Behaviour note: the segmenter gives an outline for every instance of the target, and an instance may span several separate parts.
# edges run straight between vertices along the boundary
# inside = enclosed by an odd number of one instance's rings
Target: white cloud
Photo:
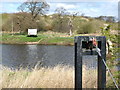
[[[94,16],[107,15],[107,16],[109,15],[114,16],[118,16],[118,3],[116,2],[91,2],[93,3],[89,2],[82,2],[76,3],[78,2],[71,3],[73,2],[66,3],[62,3],[63,0],[60,1],[62,2],[49,2],[48,4],[50,5],[50,9],[48,13],[49,14],[50,14],[54,13],[55,9],[59,7],[65,7],[63,8],[67,9],[67,11],[71,13],[76,12],[80,12],[79,14],[85,13],[85,15]],[[5,3],[0,3],[0,9],[2,9],[4,10],[0,10],[0,11],[5,12],[18,12],[17,9],[17,7],[21,4],[19,3],[7,3],[9,4]]]
[[[75,8],[75,5],[69,4],[59,3],[55,6],[58,8],[59,7],[64,7],[66,9],[71,9]]]
[[[89,11],[94,12],[98,12],[100,10],[95,8],[90,8]]]
[[[48,13],[52,12],[53,13],[57,7],[62,7],[66,8],[68,12],[72,13],[75,12],[79,12],[79,15],[83,13],[88,16],[93,16],[94,17],[104,15],[109,16],[107,15],[116,16],[117,18],[118,14],[117,13],[118,9],[118,5],[117,4],[119,3],[115,2],[91,2],[93,3],[89,2],[87,2],[83,3],[85,2],[73,3],[62,3],[58,2],[60,3],[49,3],[50,5],[50,12]]]
[[[0,9],[4,8],[3,7],[0,3]]]

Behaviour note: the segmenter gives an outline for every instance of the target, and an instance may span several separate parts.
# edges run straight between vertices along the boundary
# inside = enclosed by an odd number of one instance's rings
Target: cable
[[[117,89],[120,90],[112,74],[110,71],[110,70],[107,65],[105,61],[102,57],[101,53],[99,52],[101,51],[96,45],[96,50],[98,54],[101,58],[109,73],[111,78],[112,78],[113,81]]]

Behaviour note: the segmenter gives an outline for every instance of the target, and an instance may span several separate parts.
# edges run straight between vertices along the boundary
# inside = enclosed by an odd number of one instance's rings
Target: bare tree
[[[71,17],[69,17],[69,22],[68,23],[70,36],[72,36],[72,28],[73,26]]]
[[[107,22],[115,22],[116,21],[114,16],[100,16],[96,18],[102,20],[103,20]]]
[[[64,29],[63,25],[64,26],[63,24],[64,20],[63,21],[64,17],[63,17],[66,13],[66,9],[63,7],[59,7],[55,9],[55,13],[57,13],[57,17],[58,16],[56,20],[57,22],[58,20],[58,28],[57,26],[58,30],[59,31],[60,31]]]
[[[75,18],[79,14],[79,12],[73,12],[73,13],[68,12],[64,7],[60,7],[56,9],[55,12],[57,12],[58,15],[59,17],[59,19],[61,23],[60,23],[60,28],[61,30],[64,30],[61,28],[66,25],[65,24],[62,25],[64,19],[65,20],[65,18],[67,18],[66,20],[67,20],[67,22],[68,23],[67,26],[69,28],[69,35],[71,36],[72,35],[72,32],[73,30],[72,30],[73,29],[73,21]],[[67,17],[66,16],[67,16]]]
[[[31,14],[34,20],[39,14],[40,14],[44,15],[47,10],[48,12],[49,7],[50,7],[46,2],[45,0],[28,0],[22,4],[18,7],[18,11],[19,10],[23,12],[26,12],[31,13]]]
[[[65,15],[66,15],[67,11],[64,7],[60,7],[56,8],[55,12],[60,16]]]
[[[78,12],[73,12],[72,15],[72,19],[73,19],[80,13]]]
[[[72,15],[68,17],[69,19],[68,23],[70,36],[72,36],[72,30],[73,26],[72,22],[76,16],[77,16],[79,12],[75,12],[71,14]]]

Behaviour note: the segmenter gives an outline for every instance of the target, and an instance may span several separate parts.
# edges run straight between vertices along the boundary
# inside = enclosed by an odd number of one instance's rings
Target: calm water
[[[1,62],[2,60],[2,65],[10,68],[17,68],[21,67],[26,68],[26,67],[30,68],[34,68],[36,64],[41,67],[41,66],[48,67],[52,67],[60,64],[65,65],[74,66],[74,46],[67,46],[45,45],[8,45],[2,44],[4,45],[0,45],[0,55],[3,55],[1,56],[0,57],[0,65],[1,67]],[[96,68],[97,64],[96,55],[94,58],[93,56],[91,57],[86,56],[82,58],[84,59],[82,64],[87,65],[88,68]],[[119,71],[120,69],[120,67],[116,67],[118,68]]]
[[[63,46],[47,45],[1,45],[2,47],[2,49],[1,48],[0,50],[2,50],[2,64],[4,66],[6,66],[10,68],[19,68],[21,65],[24,69],[24,67],[30,67],[28,68],[34,67],[38,62],[39,66],[55,66],[59,64],[69,65],[70,66],[74,66],[74,47],[72,46]]]

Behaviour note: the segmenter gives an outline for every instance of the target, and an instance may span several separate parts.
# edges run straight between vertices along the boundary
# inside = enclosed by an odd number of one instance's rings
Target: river
[[[1,49],[0,47],[0,59],[2,62],[0,62],[0,64],[2,63],[3,66],[10,68],[16,69],[21,67],[24,68],[34,68],[36,64],[40,67],[42,66],[47,67],[53,67],[61,64],[62,65],[66,65],[74,67],[74,46],[67,46],[51,45],[12,45],[2,44],[4,45],[0,45]],[[93,56],[88,58],[88,57],[84,56],[86,57],[83,57],[84,61],[83,59],[83,64],[84,64],[89,68],[96,68],[97,64],[97,60],[95,60],[96,58],[95,56],[93,60]],[[118,69],[119,70],[120,70],[119,66]]]
[[[26,68],[26,67],[30,68],[34,68],[37,63],[40,65],[38,66],[53,67],[51,66],[61,65],[59,64],[65,65],[74,66],[74,47],[72,46],[64,46],[48,45],[7,45],[3,44],[5,45],[1,45],[2,49],[1,47],[0,52],[2,52],[2,56],[0,57],[2,60],[2,65],[5,66],[9,67],[10,68],[17,68],[21,67]]]

